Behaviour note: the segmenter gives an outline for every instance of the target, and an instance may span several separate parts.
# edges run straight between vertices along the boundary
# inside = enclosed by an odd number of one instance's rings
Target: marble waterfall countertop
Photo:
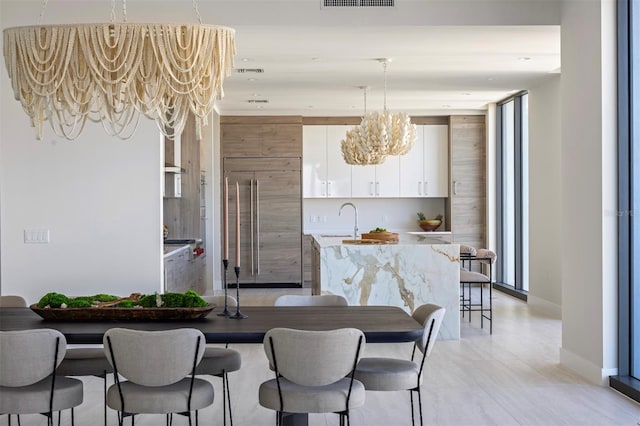
[[[312,289],[314,294],[338,294],[346,297],[350,305],[383,305],[398,306],[411,313],[422,304],[433,303],[447,308],[439,335],[439,339],[459,339],[460,331],[459,296],[459,245],[455,244],[443,243],[440,239],[421,235],[402,233],[397,244],[345,244],[341,242],[352,237],[314,235],[312,266],[313,272]]]

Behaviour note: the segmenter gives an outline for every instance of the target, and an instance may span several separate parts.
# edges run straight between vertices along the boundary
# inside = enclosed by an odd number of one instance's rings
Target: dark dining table
[[[245,319],[233,319],[216,315],[222,308],[217,308],[204,318],[192,320],[166,320],[130,321],[124,320],[90,321],[69,321],[45,320],[28,308],[0,308],[0,330],[4,331],[43,328],[50,328],[58,330],[64,335],[69,344],[101,344],[104,333],[110,328],[119,327],[153,331],[180,328],[195,328],[202,331],[208,343],[261,343],[266,332],[272,328],[284,327],[308,330],[327,330],[348,327],[357,328],[364,332],[367,343],[394,343],[415,341],[422,335],[423,327],[403,310],[397,307],[386,306],[296,307],[250,306],[241,308],[241,312],[249,316]]]
[[[408,314],[398,307],[382,306],[276,307],[271,306],[259,307],[242,307],[241,312],[249,316],[244,319],[233,319],[216,315],[223,309],[217,308],[204,318],[194,320],[132,321],[114,320],[104,321],[71,321],[45,320],[28,308],[0,308],[0,331],[23,330],[42,328],[52,328],[60,331],[70,344],[101,344],[104,333],[110,328],[119,327],[150,331],[180,328],[195,328],[202,331],[208,343],[262,343],[265,333],[272,328],[283,327],[307,330],[328,330],[349,327],[360,329],[364,332],[367,343],[395,343],[415,341],[422,336],[423,327]],[[284,413],[283,424],[287,426],[308,426],[308,415],[301,413]]]

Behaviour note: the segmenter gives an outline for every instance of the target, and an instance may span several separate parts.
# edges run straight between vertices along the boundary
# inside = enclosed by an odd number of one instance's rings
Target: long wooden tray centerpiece
[[[48,293],[40,299],[39,303],[31,305],[30,309],[46,320],[67,321],[89,321],[122,320],[144,321],[155,320],[188,320],[204,318],[215,308],[215,304],[209,304],[194,291],[190,290],[185,293],[172,293],[145,295],[134,293],[127,297],[120,297],[104,294],[90,296],[68,297],[59,293]]]

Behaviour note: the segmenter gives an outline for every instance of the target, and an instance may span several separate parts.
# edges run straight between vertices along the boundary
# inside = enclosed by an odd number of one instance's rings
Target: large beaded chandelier
[[[189,113],[196,116],[196,130],[205,123],[216,99],[223,97],[223,80],[232,71],[235,52],[235,31],[230,28],[202,24],[202,20],[195,0],[193,6],[198,18],[198,24],[127,23],[126,0],[122,2],[123,22],[116,22],[115,0],[112,0],[111,23],[40,25],[48,0],[44,0],[38,24],[34,26],[15,27],[4,30],[4,57],[15,98],[19,101],[36,129],[36,139],[43,139],[43,122],[48,121],[57,135],[73,140],[80,135],[87,121],[101,122],[107,133],[125,140],[133,135],[137,127],[141,114],[156,121],[161,131],[168,136],[182,132]]]
[[[387,110],[386,93],[387,86],[386,71],[389,59],[378,60],[383,64],[384,74],[384,108],[382,112],[376,112],[366,113],[366,90],[365,94],[365,114],[360,124],[347,132],[345,138],[341,143],[341,149],[345,163],[353,165],[373,165],[382,164],[388,155],[404,155],[410,151],[416,138],[416,126],[410,122],[410,117],[405,113],[393,113]]]

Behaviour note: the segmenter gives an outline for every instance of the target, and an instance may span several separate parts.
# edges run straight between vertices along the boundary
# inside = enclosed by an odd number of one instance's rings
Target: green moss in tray
[[[91,298],[87,298],[80,297],[76,298],[70,299],[66,306],[69,308],[89,308],[93,305],[92,304],[90,300],[87,300]]]
[[[63,294],[52,292],[43,296],[38,303],[38,307],[43,308],[48,306],[54,308],[60,308],[62,304],[68,304],[69,298]]]

